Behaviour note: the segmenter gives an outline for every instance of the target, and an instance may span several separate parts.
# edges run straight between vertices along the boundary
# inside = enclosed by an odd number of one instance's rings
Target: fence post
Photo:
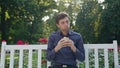
[[[1,68],[4,68],[5,62],[5,48],[4,47],[6,46],[6,42],[4,42],[6,41],[2,42],[1,55]]]
[[[114,56],[114,67],[116,68],[117,65],[118,67],[118,52],[117,45],[117,41],[115,39],[113,42],[114,47],[115,45]]]

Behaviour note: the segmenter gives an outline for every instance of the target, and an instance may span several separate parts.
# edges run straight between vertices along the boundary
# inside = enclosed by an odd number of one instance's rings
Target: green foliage
[[[40,38],[44,37],[48,38],[51,32],[56,31],[57,29],[55,22],[55,17],[59,12],[63,12],[64,11],[68,13],[70,17],[71,27],[71,29],[76,31],[82,34],[83,38],[85,43],[105,43],[109,42],[110,44],[113,40],[117,40],[120,45],[120,23],[119,25],[120,19],[120,7],[119,9],[120,4],[120,0],[104,0],[106,1],[102,3],[98,3],[98,0],[80,0],[82,1],[76,0],[34,0],[2,0],[0,3],[1,4],[0,9],[0,15],[1,13],[0,20],[0,41],[5,39],[8,43],[12,44],[17,42],[20,39],[24,41],[28,41],[31,43],[35,43],[39,40],[37,39]],[[43,19],[44,17],[48,17],[48,19]]]
[[[77,13],[80,11],[78,11],[80,8],[80,3],[76,0],[58,0],[56,3],[57,7],[54,9],[50,9],[46,11],[48,12],[44,15],[49,17],[49,19],[45,21],[44,22],[44,29],[43,33],[45,33],[44,36],[45,37],[49,37],[50,33],[57,30],[57,28],[55,22],[55,16],[60,12],[67,12],[68,13],[70,17],[70,21],[71,27],[70,27],[73,31],[75,26],[74,23],[76,19]]]
[[[99,62],[98,61],[99,65],[99,68],[104,68],[105,67],[104,62],[104,56],[105,58],[104,54],[104,50],[102,49],[101,48],[98,52],[98,54],[99,60],[98,58]],[[90,49],[89,52],[89,57],[88,55],[89,59],[89,64],[90,64],[89,68],[95,68],[95,62],[94,64],[95,58],[94,54],[95,56],[95,54],[93,49]],[[38,55],[38,51],[36,50],[34,50],[32,54],[33,55],[32,58],[32,64],[33,64],[32,68],[37,68],[38,57],[37,59]],[[108,53],[109,51],[108,56],[109,64],[109,68],[114,68],[114,59],[113,50],[109,50]],[[28,50],[24,50],[23,53],[23,67],[26,68],[28,67],[28,56],[29,58],[28,53],[29,51]],[[17,50],[15,51],[14,60],[14,67],[17,68],[18,68],[19,61],[18,63],[19,59],[19,50]],[[47,67],[46,58],[46,52],[44,49],[42,52],[42,62],[41,60],[42,64],[42,68],[46,68]],[[8,68],[9,66],[10,55],[11,54],[7,53],[5,59],[5,67]],[[85,63],[83,62],[84,63],[80,63],[80,67],[78,68],[85,68]],[[118,51],[118,54],[120,58],[120,56],[120,51]],[[120,61],[120,60],[119,58],[119,63]]]
[[[83,1],[82,6],[79,13],[77,17],[76,23],[74,24],[76,24],[75,29],[76,31],[82,34],[83,38],[85,43],[96,43],[97,41],[98,34],[100,25],[100,19],[101,13],[102,9],[101,11],[102,8],[99,3],[95,0],[96,1],[92,0],[88,1],[90,0],[84,2]]]
[[[101,29],[99,38],[100,42],[112,42],[112,40],[117,40],[120,45],[120,7],[119,9],[120,4],[120,0],[114,0],[116,1],[112,0],[105,0],[105,2],[103,3],[105,6],[105,8],[103,12],[102,13],[101,22],[102,26],[101,24]]]
[[[2,19],[2,22],[1,27],[3,24],[2,31],[0,32],[4,33],[1,35],[6,37],[7,38],[3,38],[7,40],[7,42],[11,43],[15,43],[16,41],[20,39],[24,41],[26,41],[26,40],[30,42],[31,43],[33,43],[37,41],[39,37],[43,37],[43,28],[44,30],[43,25],[44,27],[42,20],[42,18],[46,10],[50,9],[55,8],[55,3],[54,1],[46,0],[45,1],[39,0],[28,0],[30,1],[24,0],[14,0],[10,1],[8,0],[4,0],[6,1],[2,1],[2,3],[0,4],[2,4],[1,8],[2,10],[4,9],[6,10],[0,12],[5,16],[5,19]],[[5,26],[7,27],[4,27]]]
[[[33,50],[32,57],[32,68],[37,68],[38,64],[37,65],[38,59],[38,50]],[[29,58],[28,60],[29,56],[29,51],[28,50],[24,50],[23,53],[23,68],[28,68],[28,64]],[[13,58],[14,62],[13,65],[14,63],[14,68],[19,68],[19,57],[20,59],[19,55],[20,51],[19,50],[15,50],[14,59]],[[42,52],[41,62],[42,68],[47,68],[47,63],[46,60],[47,62],[45,55],[46,57],[46,52],[44,49]],[[8,51],[5,58],[5,68],[9,68],[10,58],[10,54]]]
[[[102,3],[98,3],[98,1],[96,0],[85,0],[84,2],[83,0],[82,6],[79,13],[77,17],[75,28],[76,31],[82,34],[85,43],[112,43],[113,40],[117,40],[119,45],[120,43],[120,27],[119,29],[120,25],[119,23],[120,21],[120,10],[118,6],[120,6],[120,2],[119,0],[113,1],[115,0],[104,0],[106,1]]]

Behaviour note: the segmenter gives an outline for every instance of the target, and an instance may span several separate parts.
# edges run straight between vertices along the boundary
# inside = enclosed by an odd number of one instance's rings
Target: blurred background
[[[57,30],[54,19],[55,19],[56,14],[57,14],[64,11],[68,13],[70,17],[71,26],[70,28],[75,31],[81,34],[84,40],[84,43],[112,43],[113,40],[117,40],[119,45],[120,43],[120,0],[0,0],[0,41],[4,40],[7,41],[8,44],[16,44],[17,41],[22,40],[23,42],[27,42],[31,44],[35,44],[42,40],[40,39],[42,38],[46,38],[47,40],[51,32],[53,32]]]

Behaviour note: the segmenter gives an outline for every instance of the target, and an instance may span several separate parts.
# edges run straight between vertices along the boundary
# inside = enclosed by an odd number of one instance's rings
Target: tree
[[[54,8],[55,7],[55,3],[54,1],[46,0],[47,1],[39,0],[28,0],[30,1],[22,0],[13,0],[11,1],[7,0],[3,0],[1,3],[2,6],[0,7],[1,9],[2,18],[1,19],[1,24],[2,28],[1,30],[2,36],[2,40],[5,39],[8,41],[6,42],[11,42],[11,43],[15,42],[19,39],[22,39],[24,41],[28,40],[30,42],[34,41],[32,42],[38,41],[36,40],[40,37],[42,37],[43,29],[43,27],[42,18],[45,12],[43,11]],[[6,15],[6,13],[9,17],[8,19]]]
[[[70,27],[73,31],[75,27],[75,25],[76,17],[79,11],[80,7],[80,1],[78,0],[58,0],[56,1],[56,5],[57,5],[55,9],[51,9],[46,11],[47,12],[45,16],[46,17],[47,17],[49,18],[45,21],[44,22],[45,30],[44,28],[44,33],[47,33],[43,35],[46,37],[48,37],[49,36],[51,32],[58,30],[57,29],[55,22],[55,20],[54,20],[56,15],[61,12],[67,12],[70,17],[70,21],[71,27]]]
[[[105,7],[103,12],[102,13],[101,22],[102,24],[100,33],[99,38],[100,42],[110,42],[110,44],[113,40],[117,40],[120,45],[120,23],[119,25],[120,19],[120,7],[119,9],[120,4],[120,0],[114,0],[116,1],[112,0],[105,0],[104,4],[103,2],[104,7]]]
[[[101,29],[99,29],[100,25],[100,20],[102,8],[101,4],[97,2],[99,1],[95,0],[85,0],[85,2],[84,0],[82,4],[81,2],[82,5],[79,13],[77,17],[77,19],[75,25],[76,26],[75,29],[76,31],[82,34],[83,38],[85,43],[95,43],[100,42],[96,39],[98,39],[99,30]]]

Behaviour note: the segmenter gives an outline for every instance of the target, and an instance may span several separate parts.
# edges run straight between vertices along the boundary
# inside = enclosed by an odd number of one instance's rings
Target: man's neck
[[[64,36],[67,36],[68,35],[68,31],[61,31]]]

